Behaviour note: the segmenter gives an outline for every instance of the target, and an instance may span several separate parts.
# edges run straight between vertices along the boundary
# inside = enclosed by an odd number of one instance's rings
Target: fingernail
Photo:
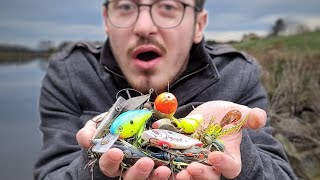
[[[256,129],[260,127],[260,125],[259,120],[258,122],[255,118],[254,120],[250,120],[248,124],[251,129]]]
[[[200,168],[193,168],[190,173],[192,176],[200,176],[203,172],[204,171]]]
[[[220,156],[214,156],[210,158],[210,162],[213,164],[217,165],[221,163],[223,160],[224,159]]]
[[[112,161],[117,162],[121,160],[121,155],[119,153],[115,152],[111,152],[108,154],[108,158]]]
[[[169,179],[169,178],[171,174],[168,174],[168,175],[164,177],[163,174],[157,173],[156,176],[160,179]]]
[[[151,171],[152,167],[147,164],[148,163],[141,162],[140,164],[139,162],[138,169],[142,172],[146,172]]]

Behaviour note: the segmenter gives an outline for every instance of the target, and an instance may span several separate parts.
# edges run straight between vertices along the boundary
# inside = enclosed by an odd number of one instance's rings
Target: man
[[[215,151],[209,154],[208,161],[212,166],[207,166],[197,163],[192,163],[184,170],[174,175],[176,179],[218,179],[222,178],[257,179],[291,179],[295,177],[291,169],[281,146],[271,135],[272,129],[266,119],[267,100],[265,92],[261,84],[258,65],[252,59],[228,46],[216,46],[210,47],[205,44],[203,35],[207,20],[207,12],[203,10],[204,0],[113,0],[106,2],[103,8],[103,17],[108,38],[102,49],[83,43],[76,44],[65,51],[56,55],[51,59],[47,74],[44,79],[40,98],[41,126],[44,135],[43,148],[35,168],[35,178],[40,179],[90,179],[92,174],[94,179],[117,177],[121,175],[125,179],[167,179],[173,176],[169,168],[161,166],[153,170],[154,162],[148,158],[141,158],[130,168],[121,174],[120,169],[120,164],[123,158],[123,151],[113,148],[103,154],[91,173],[89,168],[83,169],[89,160],[86,153],[90,145],[90,141],[96,129],[96,124],[89,119],[108,110],[115,101],[117,92],[125,88],[133,88],[146,94],[151,87],[158,93],[168,90],[176,95],[180,106],[175,116],[183,116],[189,113],[202,113],[206,120],[214,115],[218,119],[222,114],[230,109],[236,108],[245,114],[249,114],[249,118],[243,129],[237,133],[222,138],[229,153]]]

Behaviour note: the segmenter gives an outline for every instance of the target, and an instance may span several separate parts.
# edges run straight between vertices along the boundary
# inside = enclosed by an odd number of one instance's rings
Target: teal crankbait
[[[138,109],[136,110],[130,110],[125,112],[121,114],[117,117],[115,118],[110,127],[109,132],[106,136],[101,139],[95,139],[92,141],[93,145],[92,150],[94,152],[103,153],[110,149],[113,144],[120,138],[120,139],[124,139],[132,137],[137,134],[141,130],[148,119],[152,116],[152,112],[149,110],[142,109]]]
[[[148,110],[143,109],[139,109],[137,110],[133,110],[125,112],[119,115],[114,121],[111,125],[110,129],[110,133],[114,135],[117,134],[119,135],[119,138],[124,139],[129,138],[135,135],[138,131],[152,115],[152,112]]]

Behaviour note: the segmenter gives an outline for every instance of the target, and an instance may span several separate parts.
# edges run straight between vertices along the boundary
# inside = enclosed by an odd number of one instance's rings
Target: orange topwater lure
[[[176,98],[173,94],[168,92],[164,92],[157,96],[157,97],[154,102],[154,106],[155,110],[156,110],[161,113],[166,115],[167,116],[174,116],[172,115],[176,112],[178,105],[178,103]]]

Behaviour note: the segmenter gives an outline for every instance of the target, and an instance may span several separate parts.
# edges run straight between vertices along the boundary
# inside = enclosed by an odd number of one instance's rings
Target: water
[[[38,101],[42,78],[44,76],[47,63],[42,60],[36,59],[23,64],[0,64],[0,135],[1,139],[0,154],[0,179],[8,180],[23,179],[33,179],[32,170],[39,150],[40,152],[42,136],[38,128],[40,123],[38,108]]]

